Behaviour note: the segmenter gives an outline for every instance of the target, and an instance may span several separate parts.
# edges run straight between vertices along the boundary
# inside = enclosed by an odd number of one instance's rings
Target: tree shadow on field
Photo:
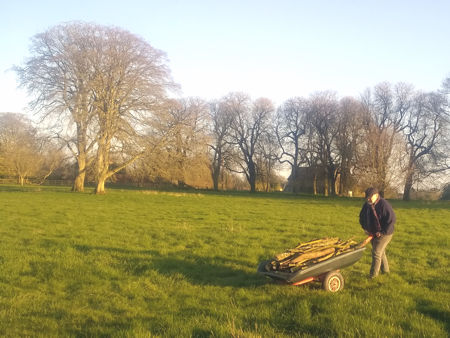
[[[80,244],[77,244],[73,246],[76,250],[84,253],[88,253],[94,251],[101,251],[108,252],[114,254],[123,254],[128,255],[132,254],[147,255],[158,255],[159,253],[158,251],[154,250],[133,250],[121,248],[112,247],[92,246]]]
[[[189,253],[177,252],[165,255],[155,250],[133,250],[121,248],[81,245],[74,245],[75,249],[86,254],[97,251],[109,253],[117,262],[114,267],[123,271],[128,274],[139,276],[145,276],[149,271],[153,270],[161,274],[169,277],[177,274],[182,275],[185,279],[194,284],[203,285],[242,287],[253,287],[266,284],[266,280],[256,273],[256,265],[254,268],[254,274],[235,266],[248,265],[243,261],[215,256],[207,257],[193,255]]]
[[[416,302],[416,307],[417,311],[432,319],[437,321],[441,321],[444,325],[447,333],[450,337],[450,312],[437,308],[436,304],[429,300],[421,299]]]
[[[185,258],[181,258],[176,256],[158,257],[153,258],[152,263],[155,270],[164,275],[170,276],[174,274],[181,274],[189,281],[194,284],[203,285],[241,287],[254,287],[263,285],[266,282],[257,274],[255,266],[255,273],[250,273],[235,266],[237,262],[220,257],[214,257],[208,258],[189,255]]]

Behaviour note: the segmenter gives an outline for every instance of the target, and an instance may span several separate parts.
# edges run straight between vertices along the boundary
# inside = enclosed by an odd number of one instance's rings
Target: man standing
[[[365,192],[366,203],[364,204],[360,213],[360,224],[367,234],[373,236],[372,243],[372,263],[370,273],[370,278],[376,278],[378,275],[381,267],[382,273],[389,273],[389,267],[386,255],[385,250],[392,238],[394,230],[394,225],[396,221],[396,216],[390,204],[385,199],[381,198],[377,189],[370,186]]]

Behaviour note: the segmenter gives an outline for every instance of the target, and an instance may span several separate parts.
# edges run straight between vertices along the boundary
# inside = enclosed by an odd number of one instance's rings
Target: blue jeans
[[[385,251],[387,246],[391,240],[393,235],[383,235],[380,237],[372,239],[371,244],[372,242],[372,264],[370,272],[370,277],[374,278],[378,276],[380,269],[384,273],[389,273],[389,267],[387,257]]]

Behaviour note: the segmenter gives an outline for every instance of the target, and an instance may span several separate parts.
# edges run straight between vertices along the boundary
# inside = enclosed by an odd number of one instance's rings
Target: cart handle
[[[364,241],[359,244],[360,249],[361,248],[364,247],[372,240],[373,236],[374,235],[371,235],[367,237]]]

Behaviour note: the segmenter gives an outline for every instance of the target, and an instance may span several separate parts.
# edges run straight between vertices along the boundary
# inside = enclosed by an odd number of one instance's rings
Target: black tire
[[[336,292],[341,291],[344,287],[344,279],[342,275],[338,272],[336,271],[331,271],[333,272],[328,272],[324,277],[322,284],[324,290],[331,292]]]

